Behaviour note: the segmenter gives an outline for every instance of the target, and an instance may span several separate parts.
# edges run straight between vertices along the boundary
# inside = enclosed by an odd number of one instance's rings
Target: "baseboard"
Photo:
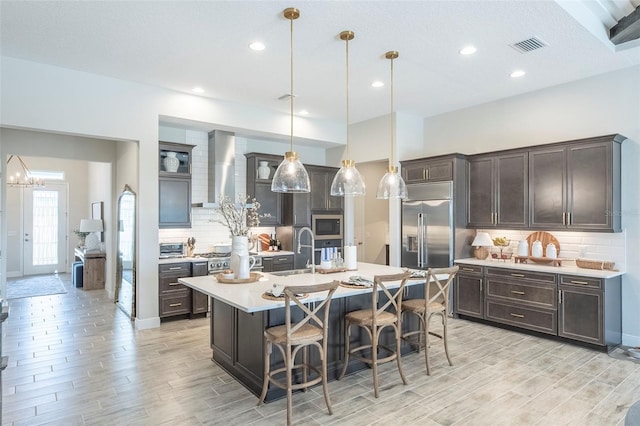
[[[141,330],[160,327],[160,320],[159,316],[154,318],[144,319],[135,318],[135,327],[137,330]]]
[[[622,333],[622,344],[626,346],[639,347],[640,347],[640,336],[631,335]]]

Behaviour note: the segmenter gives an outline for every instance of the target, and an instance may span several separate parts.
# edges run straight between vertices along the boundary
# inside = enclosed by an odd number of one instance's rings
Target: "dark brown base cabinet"
[[[264,342],[263,333],[265,328],[285,324],[285,308],[281,308],[252,313],[247,313],[219,300],[211,298],[211,314],[210,341],[213,354],[213,360],[257,396],[261,393],[263,381],[264,363]],[[345,330],[344,329],[344,317],[346,313],[371,306],[371,294],[362,294],[332,300],[329,317],[329,326],[327,347],[327,376],[329,381],[335,380],[343,367]],[[424,297],[424,285],[414,285],[406,289],[405,299]],[[271,401],[285,396],[285,390],[270,385],[265,401]],[[275,349],[270,356],[271,367],[282,366],[282,354]],[[395,342],[391,328],[386,327],[381,334],[381,341],[388,344]],[[348,373],[368,368],[366,364],[353,359],[349,363]],[[352,341],[369,342],[369,338],[352,327]],[[320,367],[320,359],[316,349],[309,347],[309,361]],[[403,330],[414,330],[418,328],[416,320],[408,317],[403,323]],[[404,342],[401,351],[405,354],[417,349]],[[301,311],[295,307],[292,311],[293,322],[301,316]],[[389,380],[399,382],[401,377],[392,375]],[[301,380],[300,376],[294,372],[294,383]]]
[[[204,294],[189,288],[178,282],[179,278],[203,275],[207,275],[208,271],[206,262],[195,263],[187,262],[181,262],[177,263],[169,263],[159,265],[159,315],[160,319],[182,315],[206,314],[208,311],[208,297]]]
[[[621,344],[621,276],[605,279],[512,269],[460,264],[460,271],[455,281],[454,292],[455,301],[454,312],[461,317],[479,318],[487,321],[556,336],[565,339],[582,342],[601,349],[609,349]]]

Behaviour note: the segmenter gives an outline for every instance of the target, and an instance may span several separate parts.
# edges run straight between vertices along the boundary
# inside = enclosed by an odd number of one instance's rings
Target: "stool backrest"
[[[426,309],[433,302],[438,302],[443,304],[448,315],[450,304],[449,289],[458,271],[459,267],[457,265],[449,268],[437,268],[435,269],[429,268],[427,272],[425,287],[425,293]],[[446,279],[438,279],[437,275],[447,275]]]
[[[373,316],[372,321],[374,327],[376,324],[376,318],[384,311],[388,310],[395,314],[400,320],[401,312],[401,305],[404,288],[411,273],[407,271],[399,274],[383,275],[375,275],[373,280],[372,303]],[[382,306],[379,302],[380,290],[388,299]],[[387,288],[388,283],[396,282],[400,281],[399,287],[392,289]]]
[[[340,284],[340,282],[334,280],[333,282],[321,284],[305,286],[292,286],[284,288],[285,302],[285,320],[287,331],[287,338],[290,338],[292,334],[306,324],[312,322],[325,330],[325,338],[326,336],[326,330],[325,326],[327,323],[332,296]],[[308,308],[298,295],[318,293],[328,291],[327,296],[320,302],[313,303],[313,308],[310,303]],[[303,311],[303,318],[299,321],[292,324],[291,319],[291,306],[297,306]],[[321,319],[318,314],[325,307],[324,314]]]

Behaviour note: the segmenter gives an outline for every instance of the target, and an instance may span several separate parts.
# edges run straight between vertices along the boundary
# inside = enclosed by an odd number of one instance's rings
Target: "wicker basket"
[[[581,268],[589,269],[602,270],[613,270],[615,262],[611,261],[606,261],[586,259],[576,259],[576,265]]]

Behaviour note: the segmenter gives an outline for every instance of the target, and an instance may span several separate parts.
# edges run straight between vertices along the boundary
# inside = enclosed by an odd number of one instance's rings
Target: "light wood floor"
[[[3,424],[22,425],[107,425],[124,424],[147,425],[272,425],[285,423],[285,400],[256,407],[257,397],[246,390],[210,360],[208,319],[173,321],[156,329],[136,331],[126,316],[108,299],[105,290],[84,291],[72,287],[64,275],[68,294],[11,300],[9,318],[4,324],[3,355],[9,355],[9,366],[2,375],[3,407]],[[412,354],[402,359],[409,385],[403,386],[393,362],[383,366],[380,376],[381,391],[379,400],[373,397],[370,371],[363,371],[330,384],[334,415],[327,414],[320,388],[294,395],[294,423],[299,424],[395,425],[400,424],[435,425],[622,425],[628,407],[640,397],[640,365],[586,349],[460,320],[451,320],[450,349],[454,366],[448,366],[440,345],[432,347],[433,374],[426,376],[423,354]]]

